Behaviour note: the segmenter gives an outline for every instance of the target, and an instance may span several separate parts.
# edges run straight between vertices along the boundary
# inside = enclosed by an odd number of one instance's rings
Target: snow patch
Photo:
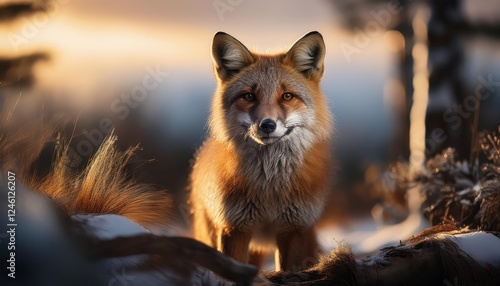
[[[400,223],[392,225],[376,225],[375,221],[371,218],[359,221],[354,221],[348,228],[331,227],[318,229],[318,240],[324,251],[328,252],[338,246],[339,242],[342,242],[352,249],[353,254],[358,256],[376,253],[382,248],[387,246],[396,245],[423,230],[430,226],[428,222],[423,216],[420,210],[421,201],[419,190],[415,188],[408,191],[409,216]]]
[[[497,267],[500,266],[500,239],[494,235],[490,233],[482,232],[474,232],[472,233],[461,234],[455,235],[445,235],[446,238],[456,243],[459,248],[482,266],[492,265]]]
[[[80,214],[72,216],[73,221],[80,223],[88,233],[102,239],[112,239],[117,237],[130,236],[141,234],[150,233],[150,231],[139,225],[131,221],[127,218],[123,216],[111,214],[101,215],[86,214],[84,215]]]

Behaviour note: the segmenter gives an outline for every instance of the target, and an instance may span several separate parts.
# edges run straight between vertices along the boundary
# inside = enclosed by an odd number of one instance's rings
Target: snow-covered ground
[[[472,258],[482,266],[492,265],[493,266],[500,266],[500,239],[496,236],[490,233],[482,232],[475,232],[471,233],[468,233],[456,235],[445,235],[444,237],[451,240],[465,253]]]
[[[335,248],[341,243],[349,246],[356,256],[369,255],[386,246],[399,244],[400,241],[406,240],[412,235],[418,234],[422,230],[429,226],[427,222],[420,219],[419,215],[410,215],[406,220],[398,224],[392,225],[386,225],[380,226],[376,224],[372,217],[368,217],[352,221],[345,225],[336,225],[329,227],[325,227],[318,230],[318,239],[324,251],[329,251]]]
[[[395,245],[407,239],[412,235],[418,234],[422,230],[430,226],[428,222],[423,217],[420,211],[420,205],[418,199],[418,192],[413,195],[407,198],[415,201],[409,215],[405,220],[398,224],[390,225],[385,225],[381,224],[371,217],[367,217],[350,221],[343,224],[336,224],[328,226],[324,226],[318,229],[318,239],[323,251],[328,252],[336,248],[340,242],[350,247],[356,256],[370,255],[378,251],[379,249],[389,245]],[[84,224],[86,229],[101,239],[110,239],[122,236],[129,236],[148,232],[150,231],[122,216],[114,215],[77,215],[72,218]],[[188,236],[188,233],[180,229],[180,233],[173,233],[170,230],[166,235]]]
[[[366,217],[338,225],[324,226],[318,229],[318,239],[323,251],[328,252],[334,249],[341,243],[349,246],[355,255],[360,258],[378,253],[381,248],[391,245],[396,245],[430,226],[428,222],[423,216],[420,210],[420,197],[417,189],[413,189],[408,192],[409,214],[405,220],[397,224],[386,225],[371,217]],[[452,235],[444,235],[443,237],[451,240],[457,244],[461,250],[482,265],[500,265],[500,239],[492,234],[480,232],[466,234]],[[77,215],[72,218],[83,224],[86,230],[102,239],[110,239],[122,236],[130,236],[149,232],[150,231],[120,215]],[[273,269],[272,257],[264,268]],[[186,235],[185,232],[177,235]],[[168,235],[175,235],[170,232]]]
[[[130,236],[147,233],[150,233],[150,231],[143,227],[131,221],[127,218],[123,216],[119,215],[110,214],[102,215],[98,215],[86,214],[84,215],[76,215],[72,216],[73,220],[79,223],[83,226],[85,230],[92,234],[101,239],[111,239],[124,236]]]
[[[340,242],[350,247],[353,252],[356,256],[370,255],[376,252],[381,248],[391,245],[397,245],[401,241],[407,240],[411,235],[415,235],[424,229],[430,226],[428,222],[423,216],[420,210],[420,196],[417,189],[413,189],[408,192],[409,214],[407,218],[400,223],[391,225],[385,225],[377,222],[371,217],[355,220],[343,225],[333,225],[330,227],[324,227],[318,230],[318,239],[324,251],[329,251],[337,247]]]

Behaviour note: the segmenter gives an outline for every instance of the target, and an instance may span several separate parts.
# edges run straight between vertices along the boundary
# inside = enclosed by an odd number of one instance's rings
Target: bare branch
[[[100,240],[94,241],[91,249],[95,249],[95,256],[99,258],[104,258],[121,257],[144,254],[157,255],[170,259],[174,258],[179,261],[179,264],[185,263],[186,264],[194,263],[205,268],[210,270],[224,278],[235,282],[239,285],[251,285],[252,279],[256,276],[258,269],[252,265],[244,264],[224,255],[216,250],[198,241],[189,238],[157,236],[152,234],[145,234],[129,237],[122,237],[110,240]]]

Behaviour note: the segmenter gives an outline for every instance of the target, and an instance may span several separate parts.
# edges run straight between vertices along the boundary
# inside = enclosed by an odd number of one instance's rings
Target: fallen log
[[[340,246],[322,259],[316,266],[304,271],[293,274],[288,272],[271,272],[266,275],[271,282],[277,285],[500,285],[500,239],[492,233],[464,230],[454,230],[449,226],[437,226],[424,231],[420,234],[399,245],[383,248],[377,255],[358,260],[346,246]],[[490,249],[490,254],[478,257],[473,251],[483,249]]]

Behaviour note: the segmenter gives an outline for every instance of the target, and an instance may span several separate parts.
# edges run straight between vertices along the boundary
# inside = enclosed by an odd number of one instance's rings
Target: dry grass
[[[3,132],[0,142],[0,167],[6,170],[15,170],[22,181],[28,188],[35,190],[48,196],[65,210],[69,215],[80,214],[113,214],[122,215],[139,224],[149,228],[159,228],[167,225],[171,206],[171,199],[165,191],[157,190],[152,186],[140,183],[126,172],[126,167],[138,147],[132,147],[123,152],[117,149],[116,144],[117,137],[113,135],[106,137],[97,151],[83,169],[72,168],[69,152],[69,144],[64,142],[61,135],[56,131],[60,125],[53,123],[48,123],[44,125],[33,124],[22,130],[14,132]],[[44,176],[39,176],[39,159],[47,144],[55,145],[55,153],[48,171],[42,172]]]

